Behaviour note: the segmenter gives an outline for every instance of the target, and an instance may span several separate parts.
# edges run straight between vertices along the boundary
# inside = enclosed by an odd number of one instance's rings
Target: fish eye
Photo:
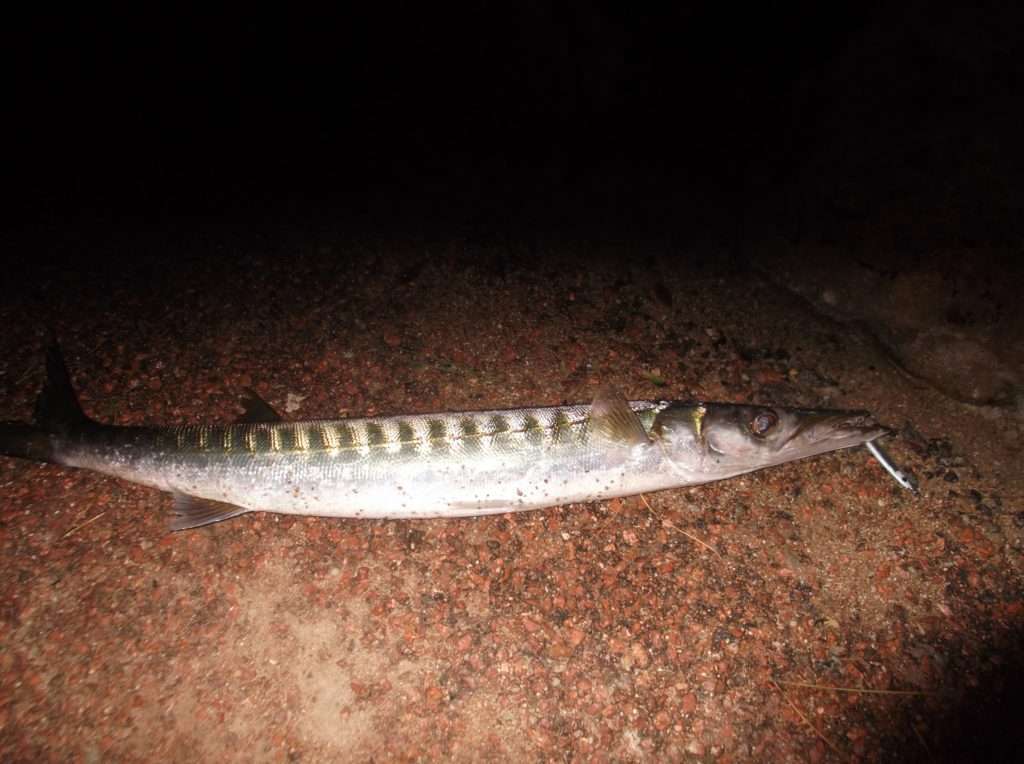
[[[749,422],[749,427],[753,435],[760,437],[765,437],[775,426],[778,422],[778,416],[773,412],[768,410],[764,410],[757,413]]]

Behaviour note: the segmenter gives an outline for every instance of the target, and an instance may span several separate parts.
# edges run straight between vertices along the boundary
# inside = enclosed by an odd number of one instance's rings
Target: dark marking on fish
[[[330,442],[325,435],[324,428],[322,424],[314,422],[307,425],[305,429],[307,446],[308,451],[317,452],[328,450],[330,446]]]
[[[387,444],[388,439],[383,429],[378,423],[368,421],[365,425],[366,430],[367,444],[372,447],[381,446]]]
[[[399,421],[397,425],[398,431],[398,437],[401,444],[400,454],[411,455],[418,453],[418,448],[420,441],[416,434],[415,430],[409,422],[405,421]]]
[[[480,450],[480,442],[477,424],[474,418],[469,416],[459,419],[460,438],[463,450],[470,453],[476,452]]]
[[[356,433],[352,426],[345,424],[338,424],[334,426],[334,430],[336,437],[336,447],[345,450],[351,450],[357,445],[356,440]]]
[[[553,411],[551,423],[552,439],[553,443],[568,443],[572,436],[571,429],[572,423],[566,412],[560,409]]]
[[[523,416],[523,429],[528,443],[532,446],[540,446],[543,444],[545,435],[544,429],[538,419],[531,415],[527,414]]]
[[[249,425],[251,435],[250,440],[253,453],[264,453],[272,451],[272,438],[268,426],[261,424]]]
[[[274,429],[278,439],[278,446],[279,450],[289,452],[301,451],[299,444],[298,428],[294,425],[289,424],[287,425],[275,425]]]
[[[428,437],[432,451],[440,452],[449,450],[450,444],[448,440],[447,428],[445,422],[439,419],[430,419],[427,421],[428,427]]]

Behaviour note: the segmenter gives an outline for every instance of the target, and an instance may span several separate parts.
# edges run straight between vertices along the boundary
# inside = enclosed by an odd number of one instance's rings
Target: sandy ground
[[[919,499],[900,489],[863,450],[834,454],[702,487],[545,511],[453,521],[349,521],[254,514],[192,532],[167,533],[169,496],[94,474],[0,458],[0,758],[10,761],[648,760],[791,761],[985,759],[1020,740],[1005,703],[1021,686],[1022,585],[1021,414],[1015,397],[982,405],[960,401],[904,367],[873,328],[884,319],[829,310],[851,304],[840,253],[799,284],[711,250],[564,240],[530,245],[457,239],[346,238],[333,232],[262,238],[227,228],[210,233],[149,231],[106,243],[107,251],[175,252],[176,260],[157,256],[24,266],[0,309],[0,419],[28,420],[41,380],[47,326],[58,331],[85,409],[98,419],[125,424],[231,421],[247,385],[294,419],[583,402],[601,382],[611,382],[631,398],[680,398],[867,409],[901,431],[888,450],[922,482]]]

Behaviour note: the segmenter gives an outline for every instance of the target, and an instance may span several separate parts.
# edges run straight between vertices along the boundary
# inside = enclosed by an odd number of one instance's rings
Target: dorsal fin
[[[609,443],[620,446],[631,446],[649,443],[650,439],[640,419],[630,407],[625,398],[611,387],[607,386],[599,390],[591,406],[589,424],[589,430],[592,435]]]
[[[245,388],[245,397],[240,401],[245,411],[235,422],[239,424],[250,424],[280,422],[284,421],[283,417],[251,388]]]
[[[35,405],[34,418],[37,425],[48,432],[55,433],[65,433],[92,423],[81,408],[73,389],[70,376],[55,336],[51,338],[46,357],[46,379]]]

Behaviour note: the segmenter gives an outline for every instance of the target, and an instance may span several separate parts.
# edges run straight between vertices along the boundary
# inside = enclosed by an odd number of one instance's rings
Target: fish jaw
[[[787,410],[786,415],[790,420],[793,431],[779,449],[787,461],[841,449],[859,446],[893,433],[891,429],[878,423],[871,414],[865,411],[797,410]]]

